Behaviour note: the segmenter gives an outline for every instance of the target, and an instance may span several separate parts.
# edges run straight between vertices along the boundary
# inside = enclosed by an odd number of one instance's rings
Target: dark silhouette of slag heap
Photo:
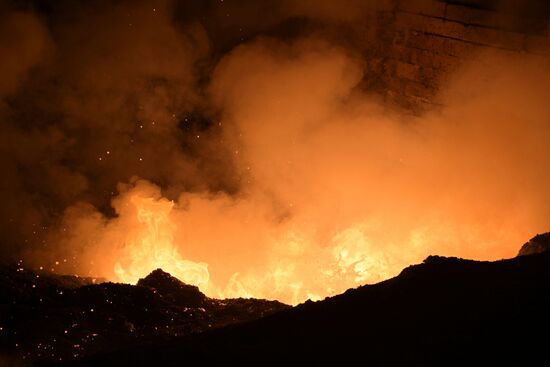
[[[156,269],[144,278],[139,279],[137,286],[152,288],[165,300],[178,305],[190,307],[198,307],[204,305],[207,297],[201,292],[197,286],[190,285],[183,282],[160,269]]]
[[[538,234],[522,246],[518,254],[518,256],[528,255],[541,253],[550,251],[550,231],[542,234]]]

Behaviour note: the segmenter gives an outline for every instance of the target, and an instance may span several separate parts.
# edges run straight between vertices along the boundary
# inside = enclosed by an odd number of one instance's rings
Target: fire
[[[134,180],[129,184],[119,185],[119,194],[111,201],[117,217],[106,218],[94,212],[88,207],[78,207],[67,213],[64,224],[68,229],[65,241],[72,244],[81,243],[84,251],[74,248],[79,273],[123,283],[134,283],[159,267],[186,283],[198,286],[207,296],[217,298],[251,298],[276,299],[289,304],[296,304],[310,299],[319,300],[357,286],[376,283],[396,275],[406,266],[419,262],[431,254],[480,258],[480,248],[468,248],[464,244],[483,243],[489,248],[498,248],[502,240],[516,233],[503,232],[501,240],[490,242],[495,230],[474,230],[474,226],[468,231],[448,220],[428,222],[422,217],[401,219],[395,211],[369,218],[365,215],[335,223],[309,220],[315,212],[304,210],[303,203],[294,207],[294,216],[275,223],[269,215],[269,209],[254,201],[256,196],[237,199],[224,195],[184,194],[174,201],[164,198],[159,187],[145,180]],[[67,272],[71,262],[59,262],[60,272]],[[509,242],[519,242],[524,235],[520,233]]]
[[[524,240],[547,230],[550,202],[544,185],[548,180],[548,118],[550,112],[546,98],[550,77],[547,72],[533,75],[523,73],[531,63],[505,65],[499,70],[466,70],[456,86],[449,87],[449,104],[417,118],[388,112],[355,88],[361,80],[359,65],[345,53],[321,45],[278,45],[259,41],[233,51],[217,66],[211,90],[214,104],[222,111],[219,124],[222,131],[200,134],[200,138],[225,154],[232,152],[235,166],[229,170],[239,183],[238,192],[219,189],[227,171],[205,170],[205,185],[186,186],[178,180],[162,182],[173,201],[166,199],[151,172],[151,181],[136,179],[121,187],[111,203],[117,215],[110,218],[89,204],[79,204],[67,209],[58,241],[60,252],[50,256],[75,259],[77,272],[132,283],[159,267],[187,283],[195,284],[210,297],[252,297],[274,299],[293,304],[336,294],[356,286],[382,281],[432,254],[486,260],[513,257]],[[198,168],[184,174],[178,170],[186,165],[172,164],[167,171],[177,177],[200,175]]]
[[[369,281],[382,280],[387,278],[394,272],[389,267],[388,261],[383,253],[377,253],[373,250],[372,245],[369,240],[359,228],[353,227],[337,234],[332,241],[336,244],[332,249],[333,255],[336,261],[336,270],[342,275],[346,277],[351,277],[354,283],[359,284]]]
[[[143,180],[137,180],[130,184],[119,187],[120,194],[112,203],[118,215],[101,230],[98,242],[105,250],[104,258],[99,259],[96,251],[91,256],[100,269],[105,269],[101,275],[118,282],[135,283],[156,268],[160,268],[186,283],[196,285],[208,296],[218,298],[255,298],[276,299],[294,305],[309,299],[318,300],[360,285],[376,283],[396,275],[406,266],[420,261],[431,253],[455,255],[451,252],[441,253],[444,238],[455,243],[463,229],[441,223],[421,226],[419,222],[403,223],[393,230],[385,223],[398,223],[390,217],[386,221],[363,218],[357,222],[341,223],[326,234],[316,223],[300,222],[300,216],[276,226],[268,225],[259,218],[264,217],[259,206],[250,205],[250,199],[243,201],[232,201],[222,196],[183,196],[176,202],[163,198],[159,187]],[[243,214],[254,210],[255,223]],[[482,239],[485,234],[472,232],[471,238]]]
[[[173,235],[174,225],[170,220],[170,216],[174,203],[167,200],[156,200],[150,197],[144,197],[134,194],[129,201],[137,210],[137,220],[141,227],[129,240],[124,249],[123,261],[115,262],[114,271],[119,282],[134,283],[140,278],[157,268],[161,268],[174,276],[187,283],[196,285],[203,289],[207,287],[209,282],[208,264],[200,262],[193,262],[182,258],[175,244]]]
[[[193,243],[199,242],[208,243],[209,238],[199,231],[181,217],[181,205],[162,197],[158,188],[145,181],[141,180],[122,189],[121,195],[112,202],[119,215],[118,220],[105,233],[115,232],[119,237],[109,237],[102,242],[119,241],[122,245],[119,249],[111,247],[111,252],[100,263],[111,263],[112,274],[109,278],[118,282],[135,283],[154,269],[161,268],[186,283],[196,285],[209,296],[219,298],[254,297],[259,298],[278,299],[294,305],[307,299],[318,299],[343,291],[352,286],[379,281],[393,275],[400,270],[400,264],[390,265],[390,261],[382,251],[377,251],[367,234],[368,228],[360,224],[339,231],[329,239],[324,248],[319,248],[310,232],[282,227],[270,237],[263,237],[269,250],[259,270],[249,271],[245,264],[230,266],[234,270],[228,278],[217,277],[215,283],[211,277],[208,263],[192,261],[184,257],[184,249],[192,250]],[[206,252],[203,258],[215,262],[220,255],[215,252]],[[224,237],[225,241],[237,248],[235,242],[241,239]],[[181,241],[183,237],[187,238],[190,242]],[[213,227],[217,220],[213,218]],[[186,236],[181,236],[181,232],[185,232]],[[303,261],[308,258],[315,261]],[[215,232],[210,229],[209,235]]]

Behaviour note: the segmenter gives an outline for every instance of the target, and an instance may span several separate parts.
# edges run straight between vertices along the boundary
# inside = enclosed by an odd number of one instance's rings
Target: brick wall
[[[489,50],[495,53],[507,54],[530,53],[550,60],[550,1],[532,0],[394,0],[390,6],[377,12],[376,34],[377,46],[367,57],[368,61],[365,83],[367,88],[381,92],[386,100],[413,112],[419,112],[439,103],[436,98],[438,89],[445,83],[445,77],[465,61],[471,58],[477,53]]]

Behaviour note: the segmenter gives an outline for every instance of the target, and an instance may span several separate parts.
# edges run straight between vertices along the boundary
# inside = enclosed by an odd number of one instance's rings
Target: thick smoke
[[[2,190],[5,203],[1,212],[5,247],[43,247],[47,251],[52,244],[45,244],[45,234],[66,207],[83,200],[106,210],[119,181],[126,181],[136,174],[161,184],[168,191],[220,185],[224,178],[224,169],[218,169],[215,178],[210,167],[216,160],[218,152],[207,144],[198,144],[192,116],[199,103],[197,63],[208,51],[208,41],[201,24],[190,22],[177,27],[172,20],[172,8],[168,2],[156,2],[153,7],[147,2],[131,2],[63,4],[48,18],[26,8],[18,9],[4,7],[0,45],[3,57],[0,90],[2,98],[2,151],[3,169]],[[209,154],[208,163],[200,157]]]
[[[191,282],[208,263],[208,281],[200,284],[209,295],[269,297],[291,302],[321,297],[358,285],[383,279],[432,253],[489,260],[516,255],[519,245],[535,233],[546,230],[550,199],[546,189],[548,163],[550,72],[547,62],[523,55],[504,57],[482,54],[451,76],[440,98],[444,106],[413,118],[380,103],[360,87],[364,81],[362,52],[353,42],[339,42],[342,21],[360,29],[366,1],[346,8],[307,2],[278,2],[267,25],[248,21],[246,36],[222,37],[217,31],[224,13],[228,19],[248,19],[261,5],[183,9],[163,4],[120,2],[100,10],[78,6],[48,25],[33,13],[10,10],[4,17],[22,17],[33,26],[17,33],[21,39],[11,48],[12,38],[0,41],[25,62],[7,64],[2,81],[2,161],[4,169],[2,225],[8,246],[26,261],[62,272],[131,280],[150,272],[147,255],[135,260],[135,246],[151,227],[155,241],[170,244],[169,257],[175,252],[196,269],[186,280]],[[313,22],[291,34],[281,33],[278,26],[298,17]],[[186,20],[185,11],[204,15]],[[139,221],[149,211],[160,216]]]
[[[19,11],[6,11],[0,12],[0,53],[2,57],[0,61],[0,116],[1,120],[0,147],[0,163],[2,167],[2,178],[0,182],[0,188],[3,200],[0,220],[0,227],[3,234],[2,253],[11,253],[20,243],[16,243],[15,238],[19,238],[23,243],[29,231],[37,230],[32,226],[40,222],[41,211],[33,205],[31,197],[21,188],[25,181],[21,176],[21,165],[30,168],[36,157],[28,150],[49,145],[49,137],[31,132],[25,133],[15,127],[10,121],[16,118],[9,107],[7,98],[17,93],[21,87],[30,77],[31,70],[46,61],[51,54],[51,40],[46,28],[38,17],[31,13]]]

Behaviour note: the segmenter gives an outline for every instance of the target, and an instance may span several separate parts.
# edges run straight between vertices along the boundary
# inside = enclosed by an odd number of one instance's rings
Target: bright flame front
[[[133,195],[129,202],[137,208],[137,221],[140,225],[136,234],[129,234],[129,242],[125,244],[121,261],[115,262],[114,271],[120,282],[135,283],[139,278],[143,277],[156,268],[161,268],[184,282],[198,286],[203,290],[207,288],[209,281],[208,264],[199,262],[194,262],[183,259],[174,243],[174,226],[169,217],[174,203],[166,200],[156,200],[152,198]]]
[[[213,283],[206,263],[188,260],[183,251],[193,245],[177,239],[182,230],[191,236],[196,228],[185,228],[186,224],[177,214],[183,210],[175,208],[176,204],[160,196],[158,192],[153,193],[143,189],[147,184],[141,180],[134,188],[122,194],[116,204],[120,222],[113,228],[113,232],[125,234],[117,239],[124,243],[119,251],[115,251],[103,260],[103,264],[111,262],[113,280],[126,283],[135,283],[156,268],[160,268],[186,283],[196,285],[208,296],[219,298],[251,297],[277,299],[294,305],[307,299],[319,299],[357,285],[379,281],[396,274],[400,269],[400,263],[392,266],[383,251],[377,251],[366,234],[368,229],[361,225],[355,225],[340,231],[330,238],[327,247],[321,249],[310,236],[291,229],[281,229],[270,238],[264,238],[270,248],[262,266],[255,271],[251,271],[243,264],[240,269],[236,267],[228,278],[218,277]],[[205,259],[216,262],[218,255],[216,251],[207,253]],[[227,242],[234,244],[235,238],[226,238]],[[234,251],[240,251],[235,245]]]

